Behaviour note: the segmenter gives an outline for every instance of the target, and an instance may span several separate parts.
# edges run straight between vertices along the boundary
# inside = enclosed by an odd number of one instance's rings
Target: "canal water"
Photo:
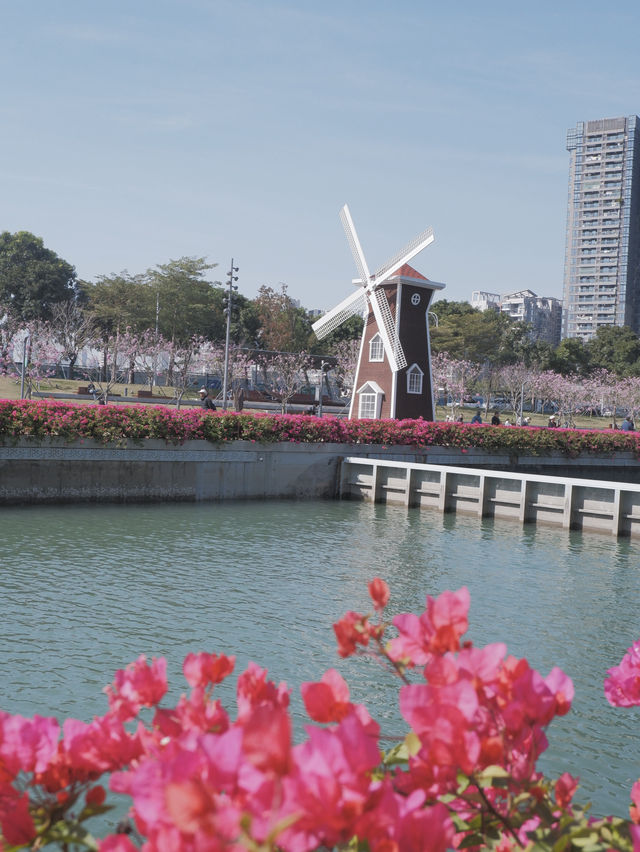
[[[640,575],[636,545],[611,538],[414,510],[353,502],[304,502],[272,501],[205,504],[4,508],[0,514],[2,617],[0,621],[0,708],[9,712],[89,719],[107,708],[101,691],[115,672],[141,654],[167,657],[173,698],[185,689],[180,664],[187,652],[204,650],[237,654],[236,674],[252,659],[268,669],[271,677],[292,687],[297,733],[302,734],[303,716],[297,687],[301,681],[319,678],[330,665],[338,668],[349,682],[354,700],[364,701],[389,735],[404,732],[395,704],[396,685],[370,660],[338,660],[331,626],[347,609],[368,610],[366,584],[374,575],[384,577],[392,587],[391,612],[422,611],[426,595],[466,585],[471,591],[470,637],[477,645],[499,640],[546,674],[556,664],[573,678],[577,693],[571,715],[553,723],[543,769],[554,776],[566,770],[582,778],[580,801],[593,801],[593,813],[626,815],[630,785],[640,774],[639,711],[610,708],[603,697],[602,677],[640,634]],[[223,687],[224,698],[232,699],[232,683]]]

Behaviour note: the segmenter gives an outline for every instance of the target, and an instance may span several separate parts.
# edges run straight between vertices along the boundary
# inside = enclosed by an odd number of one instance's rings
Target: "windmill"
[[[442,289],[445,285],[430,281],[409,266],[409,261],[434,240],[433,230],[429,228],[420,234],[371,276],[348,206],[344,205],[340,216],[360,277],[353,282],[359,288],[311,326],[319,340],[327,336],[354,314],[367,314],[355,381],[350,416],[403,418],[420,416],[433,420],[428,322],[428,307],[435,289]],[[398,379],[404,372],[407,378],[406,388]],[[358,412],[354,415],[356,397],[358,397]]]

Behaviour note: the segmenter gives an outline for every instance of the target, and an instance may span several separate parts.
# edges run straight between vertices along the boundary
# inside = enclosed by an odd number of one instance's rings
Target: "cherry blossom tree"
[[[53,335],[49,322],[41,320],[34,320],[25,324],[19,334],[22,347],[26,359],[21,368],[21,376],[24,380],[25,396],[30,399],[34,391],[41,392],[41,382],[55,373],[55,365],[59,364],[62,356],[62,350]]]
[[[151,390],[156,384],[159,374],[168,361],[168,355],[169,343],[158,333],[151,329],[147,329],[137,337],[137,347],[135,359],[135,369],[144,375],[145,382]]]
[[[184,344],[174,343],[170,344],[168,350],[169,362],[172,366],[171,374],[171,385],[173,389],[173,399],[178,410],[198,363],[198,358],[205,342],[201,336],[195,335]]]
[[[0,375],[6,375],[14,371],[14,364],[15,348],[22,339],[24,328],[24,324],[0,303]]]
[[[495,378],[498,387],[508,397],[511,410],[516,415],[521,411],[525,395],[532,385],[534,374],[532,370],[523,364],[512,364],[503,366],[497,370]]]
[[[60,347],[63,360],[68,361],[68,378],[72,380],[75,363],[81,350],[96,338],[96,322],[92,315],[83,309],[77,302],[70,300],[54,304],[51,309],[51,334],[53,339]]]
[[[451,418],[455,416],[456,409],[463,405],[464,397],[472,383],[479,374],[480,368],[478,364],[468,360],[451,358],[445,351],[435,355],[432,360],[432,374],[435,387],[444,389],[445,398],[451,396]]]
[[[336,383],[342,393],[346,394],[353,391],[353,387],[359,354],[360,348],[360,339],[351,339],[337,342],[332,348],[331,354],[335,359],[335,364],[331,369],[335,377]]]
[[[303,387],[305,380],[305,371],[309,365],[309,355],[305,352],[298,353],[279,353],[270,360],[268,371],[273,394],[280,401],[282,413],[286,413],[288,402]]]

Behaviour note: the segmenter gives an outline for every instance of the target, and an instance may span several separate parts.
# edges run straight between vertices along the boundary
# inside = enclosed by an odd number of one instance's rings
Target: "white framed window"
[[[417,364],[413,364],[407,371],[406,375],[407,377],[407,394],[422,394],[423,382],[424,373]]]
[[[380,417],[382,402],[384,396],[384,392],[380,386],[374,381],[369,381],[360,387],[356,392],[358,396],[358,419],[376,419]]]
[[[384,359],[384,347],[382,339],[379,333],[376,333],[372,338],[369,345],[369,362],[382,362]]]
[[[376,415],[376,393],[361,393],[359,399],[359,408],[358,415],[360,419],[375,419]]]

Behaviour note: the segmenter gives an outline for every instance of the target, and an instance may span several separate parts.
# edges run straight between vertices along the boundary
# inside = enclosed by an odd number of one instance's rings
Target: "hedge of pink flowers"
[[[631,820],[614,817],[593,820],[573,801],[578,781],[565,773],[555,780],[545,779],[535,766],[547,743],[545,730],[553,719],[570,711],[573,694],[572,680],[555,667],[546,677],[508,653],[501,642],[477,648],[467,638],[469,594],[466,588],[427,598],[423,613],[384,617],[391,591],[379,577],[369,584],[372,613],[347,612],[334,626],[340,656],[371,655],[399,684],[399,709],[408,727],[405,737],[383,752],[381,729],[363,705],[352,703],[346,682],[334,668],[326,671],[319,682],[301,684],[301,694],[310,721],[303,742],[293,743],[287,684],[270,682],[265,671],[253,662],[238,676],[233,716],[215,696],[216,686],[233,673],[235,658],[221,653],[189,653],[182,667],[189,689],[173,707],[161,705],[167,691],[166,660],[141,657],[118,673],[106,690],[108,711],[91,722],[0,714],[0,839],[3,850],[45,847],[98,849],[102,852],[179,852],[346,849],[374,852],[444,852],[448,849],[629,850],[640,848],[640,781],[632,788]],[[640,705],[640,641],[608,675],[605,695],[616,706]],[[98,841],[90,832],[91,819],[111,809],[106,788],[130,800],[129,819]],[[147,723],[140,718],[142,708],[154,709]]]
[[[574,458],[583,453],[611,455],[622,452],[630,452],[640,459],[640,433],[630,432],[478,425],[408,420],[351,420],[303,415],[207,412],[199,408],[177,410],[162,406],[88,406],[49,400],[23,401],[0,400],[0,440],[5,442],[24,437],[42,438],[61,437],[67,440],[90,438],[104,443],[134,441],[156,438],[175,443],[198,439],[221,443],[238,440],[261,442],[317,442],[355,444],[406,445],[418,448],[438,446],[522,454],[546,455],[557,451]]]

